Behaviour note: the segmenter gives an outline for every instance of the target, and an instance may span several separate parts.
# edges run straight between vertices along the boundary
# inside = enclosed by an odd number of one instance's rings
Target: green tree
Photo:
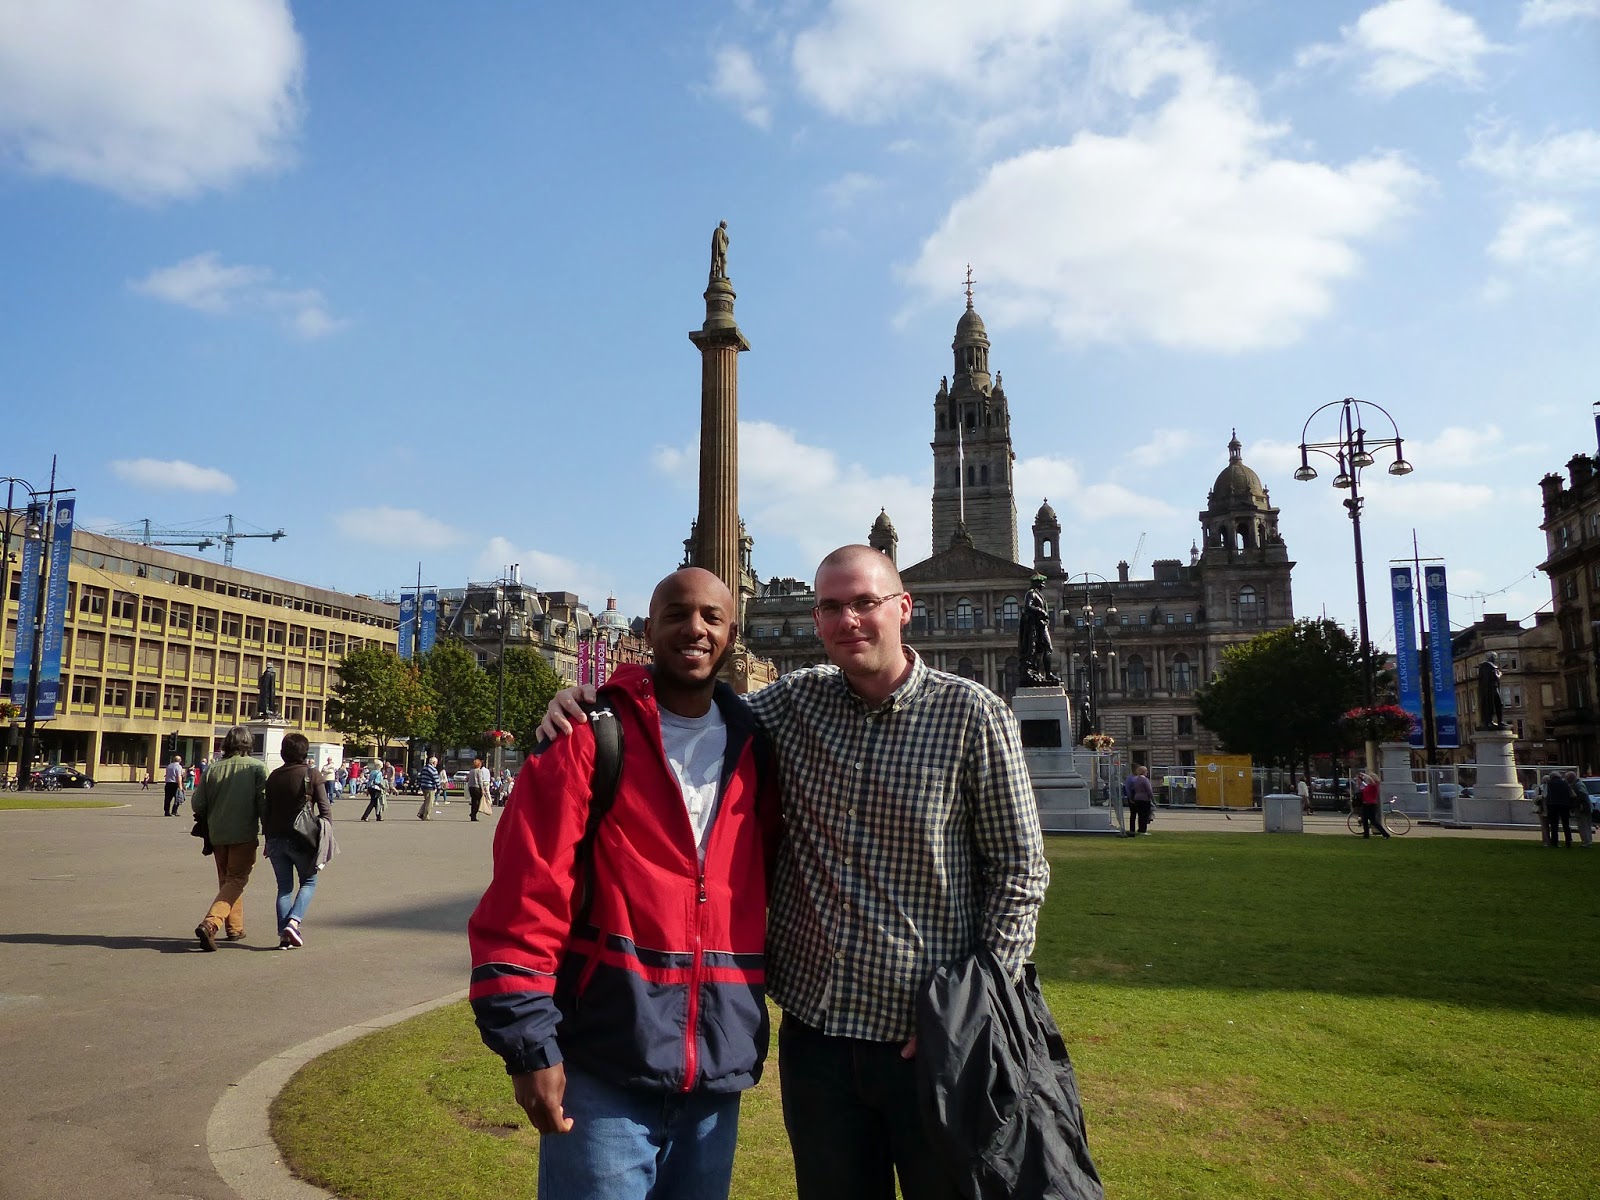
[[[494,682],[478,663],[474,652],[464,642],[451,638],[440,641],[420,662],[421,676],[432,708],[432,720],[425,738],[445,747],[484,746],[486,733],[492,728],[494,717]]]
[[[375,741],[380,749],[396,736],[424,736],[433,718],[429,700],[415,665],[401,660],[392,649],[368,644],[345,655],[336,666],[338,675],[328,707],[328,723],[351,740],[364,745]]]
[[[565,684],[543,657],[535,651],[522,647],[512,647],[507,650],[505,658],[505,702],[503,727],[514,736],[519,756],[530,753],[536,741],[538,727],[543,718],[550,700]]]
[[[1217,735],[1228,752],[1247,753],[1260,765],[1308,766],[1313,755],[1345,748],[1349,741],[1339,722],[1342,715],[1361,701],[1364,689],[1361,657],[1356,641],[1332,620],[1306,620],[1253,637],[1250,641],[1224,650],[1218,676],[1196,694],[1200,720]]]

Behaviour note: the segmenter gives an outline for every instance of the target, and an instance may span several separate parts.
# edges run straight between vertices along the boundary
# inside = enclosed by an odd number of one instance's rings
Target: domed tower
[[[1037,512],[1032,527],[1034,539],[1033,561],[1036,572],[1052,578],[1061,578],[1064,574],[1061,558],[1060,542],[1061,526],[1055,511],[1046,499]]]
[[[1279,510],[1272,506],[1269,495],[1258,474],[1244,462],[1236,430],[1228,444],[1229,460],[1212,485],[1206,509],[1199,514],[1202,530],[1199,564],[1205,583],[1207,620],[1248,628],[1272,628],[1293,621],[1289,555],[1278,528]]]
[[[891,562],[897,565],[898,534],[892,522],[887,515],[886,510],[880,509],[880,513],[874,522],[868,540],[868,545],[887,556]]]
[[[1017,561],[1017,520],[1013,489],[1013,452],[1010,434],[1008,405],[999,375],[991,377],[989,366],[990,344],[983,321],[973,306],[970,267],[966,287],[966,308],[958,322],[953,343],[954,375],[942,380],[935,398],[934,481],[932,504],[933,553],[950,548],[963,525],[976,548],[1009,561]]]

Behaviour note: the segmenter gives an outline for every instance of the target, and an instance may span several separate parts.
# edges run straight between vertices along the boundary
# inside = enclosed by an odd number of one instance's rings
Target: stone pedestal
[[[1455,803],[1457,821],[1466,824],[1538,825],[1538,820],[1532,801],[1525,799],[1523,787],[1517,782],[1513,754],[1515,734],[1511,728],[1478,729],[1473,736],[1477,773],[1472,797],[1458,796]]]
[[[283,765],[281,747],[284,736],[292,728],[288,721],[278,718],[266,718],[243,722],[244,727],[251,732],[254,741],[253,756],[263,760],[269,773]]]
[[[1419,791],[1411,772],[1411,748],[1408,742],[1386,742],[1379,745],[1380,800],[1384,806],[1395,804],[1409,815],[1416,817],[1427,815],[1428,797],[1426,791]]]
[[[1109,811],[1092,808],[1089,784],[1078,771],[1074,759],[1070,706],[1062,687],[1020,688],[1011,703],[1021,729],[1024,752],[1039,809],[1041,828],[1047,832],[1108,832],[1111,828]]]

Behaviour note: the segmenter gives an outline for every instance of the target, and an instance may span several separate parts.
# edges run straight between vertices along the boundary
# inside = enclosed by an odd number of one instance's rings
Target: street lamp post
[[[1107,604],[1104,617],[1108,623],[1116,620],[1118,613],[1114,600],[1111,581],[1098,574],[1083,572],[1068,578],[1064,589],[1078,586],[1081,580],[1083,601],[1080,611],[1083,621],[1082,635],[1084,646],[1081,651],[1074,651],[1073,658],[1082,661],[1086,673],[1087,697],[1086,711],[1079,725],[1087,725],[1087,733],[1102,733],[1098,675],[1101,646],[1105,651],[1105,662],[1108,670],[1114,670],[1116,655],[1111,642],[1110,625],[1098,629],[1095,623],[1096,616],[1093,604],[1093,592],[1097,585],[1102,586]]]
[[[512,610],[522,611],[522,587],[519,581],[517,564],[512,564],[506,577],[500,581],[497,600],[500,632],[495,729],[497,734],[504,732],[505,664],[509,618]],[[497,736],[495,740],[495,758],[494,771],[497,780],[503,769],[503,738]]]
[[[1318,478],[1318,472],[1310,465],[1309,456],[1315,452],[1337,463],[1338,469],[1331,485],[1351,493],[1343,502],[1352,523],[1365,704],[1370,708],[1375,702],[1376,680],[1370,644],[1360,517],[1364,501],[1360,494],[1360,472],[1375,463],[1374,450],[1394,449],[1395,458],[1386,469],[1390,475],[1401,476],[1411,473],[1414,467],[1404,458],[1402,440],[1393,417],[1380,405],[1349,398],[1325,403],[1311,413],[1303,426],[1299,447],[1302,461],[1293,478],[1305,482]],[[1306,435],[1311,423],[1324,411],[1338,407],[1336,435],[1332,440],[1310,441]],[[1369,437],[1365,426],[1367,409],[1382,415],[1391,427],[1393,437]],[[1375,744],[1369,739],[1366,744],[1367,770],[1375,770]]]
[[[19,790],[23,783],[23,771],[29,772],[27,778],[31,781],[39,674],[42,663],[46,600],[51,568],[51,538],[55,517],[55,498],[59,493],[55,486],[56,468],[53,458],[49,488],[43,493],[34,492],[24,533],[26,539],[40,541],[39,567],[31,635],[32,643],[25,700],[24,729],[21,761],[19,765]],[[18,637],[21,637],[21,615],[19,610]],[[46,499],[42,506],[37,501],[42,494]]]

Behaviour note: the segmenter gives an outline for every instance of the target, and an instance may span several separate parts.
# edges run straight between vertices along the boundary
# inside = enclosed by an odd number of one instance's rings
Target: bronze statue
[[[727,253],[729,242],[727,231],[727,222],[722,220],[712,234],[711,253],[710,282],[727,281]]]
[[[1478,723],[1481,728],[1501,728],[1505,726],[1502,700],[1499,685],[1502,672],[1498,664],[1497,652],[1490,651],[1478,669]]]
[[[258,718],[270,718],[276,716],[275,701],[276,672],[273,664],[268,662],[258,679]]]
[[[1027,594],[1020,620],[1018,653],[1022,685],[1032,687],[1059,686],[1060,678],[1052,672],[1053,646],[1050,631],[1050,612],[1040,589],[1048,580],[1040,573],[1031,578],[1032,587]]]

